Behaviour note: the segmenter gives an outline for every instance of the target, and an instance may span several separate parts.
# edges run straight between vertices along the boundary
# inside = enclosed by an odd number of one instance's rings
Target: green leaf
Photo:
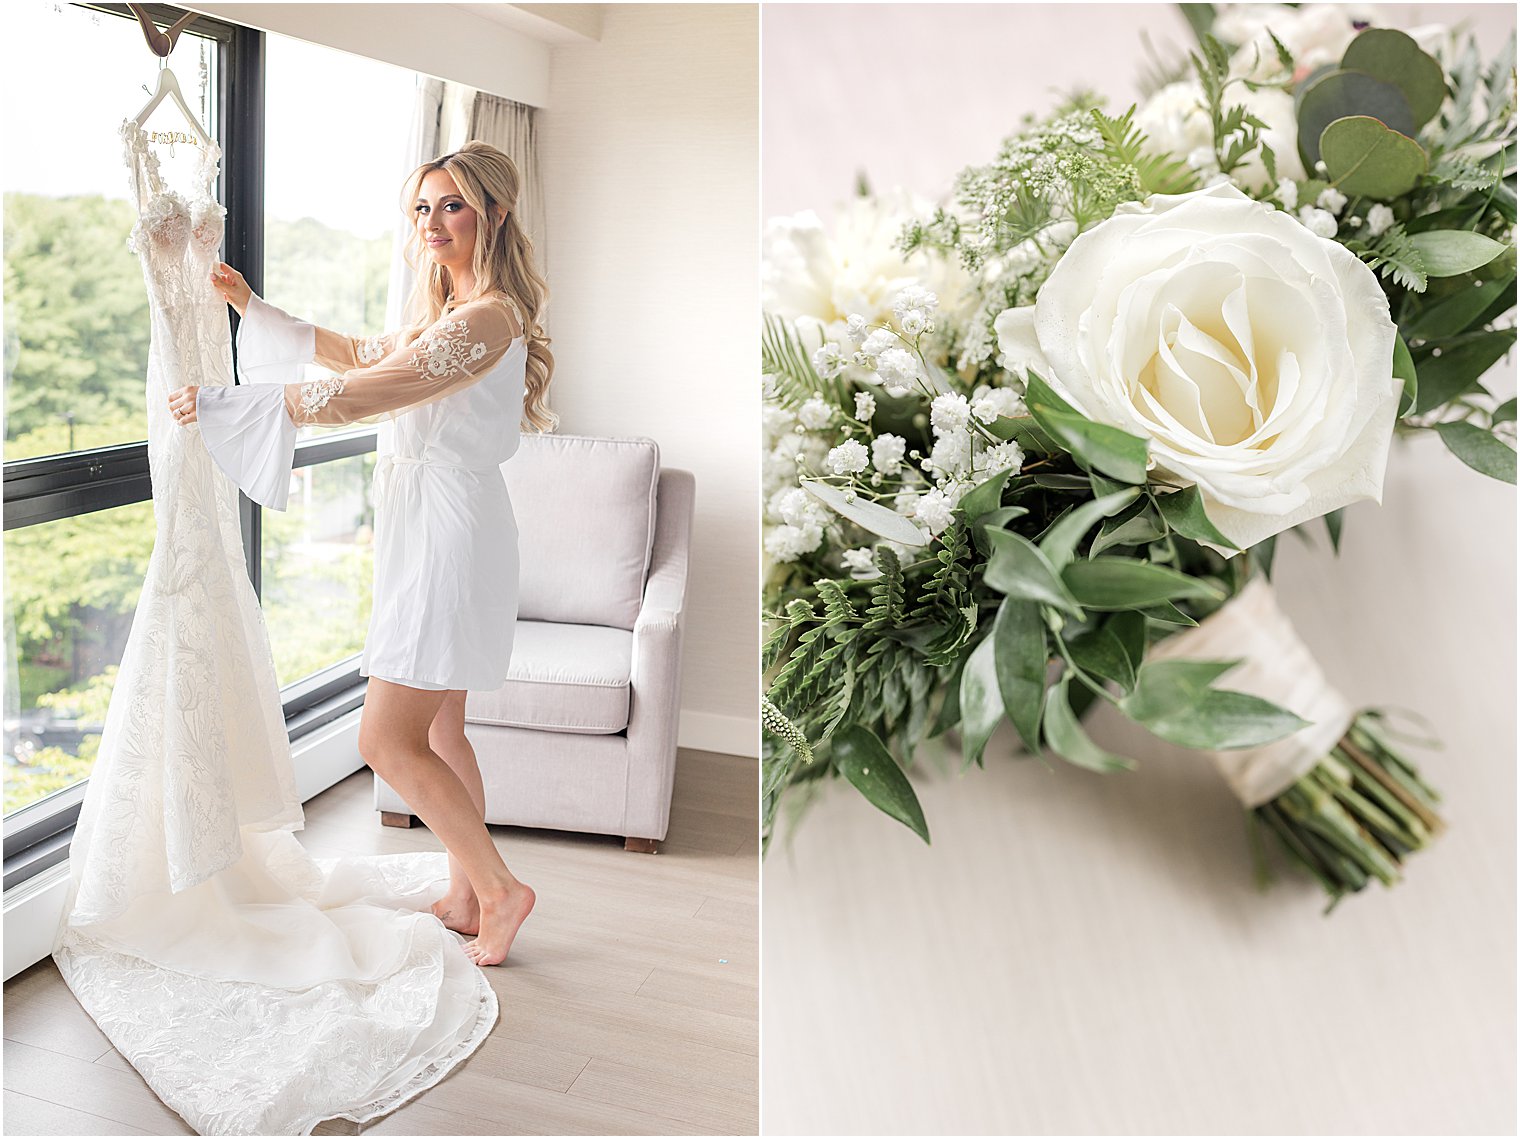
[[[1415,140],[1389,128],[1374,117],[1354,115],[1332,121],[1322,132],[1319,147],[1332,184],[1348,195],[1359,195],[1387,201],[1398,197],[1412,190],[1427,168],[1427,155]]]
[[[1447,93],[1444,71],[1440,63],[1421,49],[1413,38],[1399,30],[1387,28],[1369,28],[1357,35],[1348,46],[1341,60],[1342,68],[1363,72],[1397,87],[1403,94],[1417,128],[1432,120],[1439,111]]]
[[[1064,568],[1061,576],[1070,594],[1081,607],[1097,610],[1118,610],[1150,607],[1166,601],[1184,598],[1223,599],[1223,593],[1207,583],[1172,569],[1136,559],[1106,556],[1084,561],[1075,561]]]
[[[1154,499],[1162,516],[1170,527],[1178,533],[1197,542],[1206,543],[1224,550],[1239,550],[1236,546],[1216,528],[1206,513],[1199,488],[1195,484],[1169,494],[1155,494]]]
[[[996,472],[962,496],[957,507],[968,521],[974,521],[981,515],[1000,508],[1003,491],[1013,473],[1011,468]]]
[[[1319,78],[1306,81],[1298,105],[1299,148],[1306,170],[1312,171],[1320,158],[1320,140],[1326,128],[1336,120],[1354,116],[1370,116],[1399,133],[1412,137],[1417,133],[1417,126],[1405,96],[1398,87],[1364,72],[1342,68],[1330,71]]]
[[[1136,677],[1134,668],[1124,645],[1111,627],[1105,624],[1067,642],[1066,647],[1073,663],[1085,672],[1113,682],[1128,693],[1134,686]]]
[[[1323,516],[1326,527],[1334,552],[1338,555],[1341,538],[1344,507],[1330,511]]]
[[[1420,415],[1440,407],[1469,390],[1478,383],[1484,373],[1506,354],[1515,342],[1516,329],[1506,328],[1482,334],[1451,348],[1443,348],[1441,355],[1424,355],[1418,364],[1420,378],[1414,414]]]
[[[1490,432],[1470,422],[1455,421],[1433,425],[1447,448],[1468,466],[1485,475],[1514,485],[1516,481],[1516,451]]]
[[[1146,441],[1112,426],[1096,423],[1077,414],[1057,411],[1050,409],[1037,410],[1031,405],[1035,417],[1041,426],[1086,469],[1094,470],[1126,484],[1139,485],[1146,483],[1148,445]]]
[[[1089,421],[1062,398],[1038,375],[1030,372],[1027,382],[1025,403],[1041,428],[1084,467],[1131,485],[1143,484],[1146,480],[1147,442],[1117,428]]]
[[[894,511],[868,500],[857,497],[853,502],[847,499],[844,492],[829,484],[807,479],[801,481],[802,488],[836,512],[870,532],[909,547],[919,547],[928,544],[924,532],[917,526]]]
[[[1396,334],[1393,359],[1393,376],[1402,380],[1404,386],[1398,413],[1400,418],[1410,413],[1417,403],[1418,391],[1418,381],[1416,368],[1404,338],[1402,334]]]
[[[1106,520],[1089,550],[1089,557],[1095,557],[1114,547],[1129,546],[1142,546],[1166,536],[1167,530],[1159,515],[1147,499],[1140,504],[1138,509],[1129,510]]]
[[[1490,421],[1495,425],[1502,423],[1516,421],[1516,398],[1512,397],[1495,408]]]
[[[1137,671],[1143,662],[1147,644],[1146,622],[1144,614],[1137,610],[1128,610],[1113,614],[1106,623],[1106,627],[1112,632],[1123,650],[1133,672]]]
[[[833,765],[869,802],[919,835],[927,844],[930,840],[928,827],[915,793],[907,777],[876,735],[862,725],[852,724],[833,736],[830,752]]]
[[[1089,529],[1101,519],[1115,514],[1140,496],[1140,489],[1131,487],[1113,494],[1091,500],[1076,507],[1059,519],[1040,540],[1039,548],[1046,556],[1054,569],[1059,570],[1073,559],[1076,546]]]
[[[991,556],[992,548],[987,535],[989,531],[1003,528],[1011,520],[1028,514],[1028,508],[1013,506],[1008,506],[985,512],[972,520],[972,538],[977,549],[985,558]]]
[[[1424,262],[1426,272],[1429,277],[1452,277],[1471,272],[1487,264],[1505,252],[1510,246],[1469,230],[1437,230],[1412,235],[1408,240],[1419,252]]]
[[[1464,282],[1464,288],[1423,309],[1411,320],[1405,321],[1400,330],[1401,336],[1426,340],[1444,339],[1461,335],[1470,329],[1497,298],[1507,294],[1512,297],[1516,279],[1514,273],[1500,274],[1480,282]]]
[[[1071,709],[1068,697],[1069,673],[1046,692],[1044,715],[1045,736],[1050,749],[1060,757],[1077,766],[1104,773],[1132,768],[1136,765],[1132,760],[1114,755],[1094,744],[1083,730]]]
[[[1184,627],[1196,627],[1199,623],[1169,602],[1162,602],[1158,605],[1146,607],[1138,611],[1145,618],[1161,624],[1174,625]]]
[[[1083,614],[1057,572],[1042,552],[1025,538],[1007,530],[990,531],[988,536],[994,548],[984,575],[985,584],[1010,597],[1047,604],[1080,618]]]
[[[996,674],[1003,707],[1030,752],[1038,753],[1040,746],[1040,729],[1048,656],[1045,628],[1037,604],[1005,597],[995,619],[991,640],[995,643]]]
[[[1041,430],[1032,415],[1016,416],[1000,416],[986,427],[989,432],[1000,439],[1017,441],[1025,453],[1047,454],[1057,449],[1057,443]]]
[[[969,767],[973,763],[980,764],[985,746],[1004,713],[1004,705],[999,686],[994,634],[983,639],[968,657],[960,678],[959,705],[962,722],[962,750],[964,767]]]
[[[1307,722],[1291,712],[1258,697],[1210,687],[1212,681],[1238,663],[1179,660],[1148,662],[1139,671],[1134,692],[1120,702],[1119,708],[1158,737],[1187,748],[1219,750],[1259,746],[1285,737],[1307,726]]]

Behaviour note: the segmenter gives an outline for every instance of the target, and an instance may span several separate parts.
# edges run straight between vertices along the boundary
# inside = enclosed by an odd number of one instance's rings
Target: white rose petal
[[[1155,466],[1177,480],[1200,487],[1210,519],[1242,550],[1289,527],[1361,499],[1378,499],[1402,383],[1391,375],[1395,326],[1375,273],[1343,247],[1225,184],[1189,194],[1162,196],[1124,208],[1077,239],[1041,289],[1035,307],[1005,311],[997,320],[1000,350],[1007,361],[1046,361],[1040,374],[1086,416],[1148,439]]]

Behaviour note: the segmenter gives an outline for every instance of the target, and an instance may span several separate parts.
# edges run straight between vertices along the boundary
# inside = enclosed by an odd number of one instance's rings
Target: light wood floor
[[[753,760],[683,750],[678,765],[669,837],[657,856],[624,852],[620,839],[502,827],[492,830],[513,872],[535,887],[539,900],[505,967],[488,970],[501,1007],[500,1021],[480,1049],[435,1088],[363,1130],[367,1133],[425,1135],[595,1134],[757,1134],[758,1117],[758,919],[757,768]],[[16,976],[4,986],[4,1131],[6,1135],[186,1134],[189,1128],[158,1100],[78,1005],[49,959]],[[381,828],[372,807],[370,774],[364,770],[309,802],[303,841],[316,856],[440,849],[428,830]],[[355,1134],[355,1124],[329,1121],[316,1134]]]

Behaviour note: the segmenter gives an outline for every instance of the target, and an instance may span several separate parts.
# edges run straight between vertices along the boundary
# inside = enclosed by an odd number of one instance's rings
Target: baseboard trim
[[[51,954],[68,892],[70,866],[66,860],[5,892],[3,903],[3,964],[5,981]],[[291,746],[298,792],[305,802],[363,767],[357,744],[360,710],[355,710],[298,740]]]
[[[680,713],[678,740],[679,747],[752,758],[759,758],[759,725],[757,719],[686,710]]]

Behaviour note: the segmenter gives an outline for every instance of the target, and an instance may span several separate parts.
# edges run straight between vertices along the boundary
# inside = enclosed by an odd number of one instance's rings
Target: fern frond
[[[826,385],[814,367],[796,330],[789,320],[767,312],[763,318],[761,349],[761,371],[772,379],[774,401],[782,406],[794,411],[815,394],[826,389]]]
[[[1422,256],[1412,243],[1402,224],[1395,223],[1377,237],[1367,241],[1353,239],[1345,242],[1345,247],[1360,257],[1383,277],[1392,277],[1396,283],[1412,292],[1420,293],[1426,291],[1427,277]]]
[[[1124,114],[1116,118],[1105,115],[1100,109],[1094,108],[1091,113],[1109,157],[1134,168],[1142,191],[1147,195],[1153,193],[1172,194],[1183,193],[1197,188],[1197,174],[1180,158],[1145,154],[1144,150],[1145,134],[1133,122],[1137,107],[1132,105]]]

